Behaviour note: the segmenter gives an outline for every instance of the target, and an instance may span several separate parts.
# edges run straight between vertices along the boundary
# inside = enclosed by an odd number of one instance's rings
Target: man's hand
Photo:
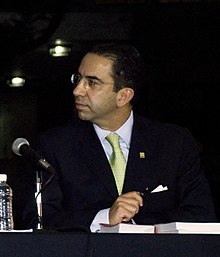
[[[115,225],[122,222],[127,222],[131,220],[139,211],[139,209],[142,205],[143,207],[143,200],[139,192],[133,191],[134,192],[129,192],[119,196],[114,203],[110,209],[109,216],[109,224],[111,225]]]

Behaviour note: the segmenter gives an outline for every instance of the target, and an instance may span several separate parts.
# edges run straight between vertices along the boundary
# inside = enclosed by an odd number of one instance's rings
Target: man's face
[[[117,113],[117,93],[113,92],[114,82],[111,74],[113,61],[109,59],[92,53],[88,53],[82,60],[79,69],[79,75],[81,78],[73,91],[73,94],[75,98],[75,105],[80,119],[90,121],[96,124],[101,127],[106,127],[106,124],[114,122],[116,111]]]

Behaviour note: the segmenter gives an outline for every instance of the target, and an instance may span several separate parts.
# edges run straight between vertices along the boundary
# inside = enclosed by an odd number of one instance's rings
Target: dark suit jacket
[[[214,211],[207,181],[202,170],[196,145],[191,135],[187,129],[172,125],[156,122],[134,115],[134,123],[124,185],[123,193],[135,190],[142,191],[146,186],[150,190],[144,197],[144,206],[140,208],[140,212],[133,218],[137,224],[151,224],[175,221],[215,221]],[[91,123],[86,121],[74,120],[63,126],[49,130],[41,136],[36,149],[52,164],[56,171],[56,175],[43,192],[43,219],[45,227],[66,227],[76,225],[81,225],[89,227],[96,214],[102,209],[111,207],[118,195],[112,172],[105,153]],[[157,193],[149,193],[159,185],[167,186],[169,190]],[[140,152],[145,152],[145,158],[140,158]],[[46,180],[47,173],[43,172]]]

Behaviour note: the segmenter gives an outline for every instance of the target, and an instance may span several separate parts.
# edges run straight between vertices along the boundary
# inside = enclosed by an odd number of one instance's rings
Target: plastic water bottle
[[[7,175],[5,174],[0,174],[0,230],[13,230],[14,228],[13,216],[12,207],[12,199],[13,193],[11,188],[7,183]]]

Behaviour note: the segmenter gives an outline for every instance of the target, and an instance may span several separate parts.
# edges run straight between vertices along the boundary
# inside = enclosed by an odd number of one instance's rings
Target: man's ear
[[[131,100],[134,96],[134,90],[131,88],[126,87],[126,88],[121,89],[117,94],[118,94],[117,97],[117,106],[120,107],[124,106],[125,105],[131,101]]]

